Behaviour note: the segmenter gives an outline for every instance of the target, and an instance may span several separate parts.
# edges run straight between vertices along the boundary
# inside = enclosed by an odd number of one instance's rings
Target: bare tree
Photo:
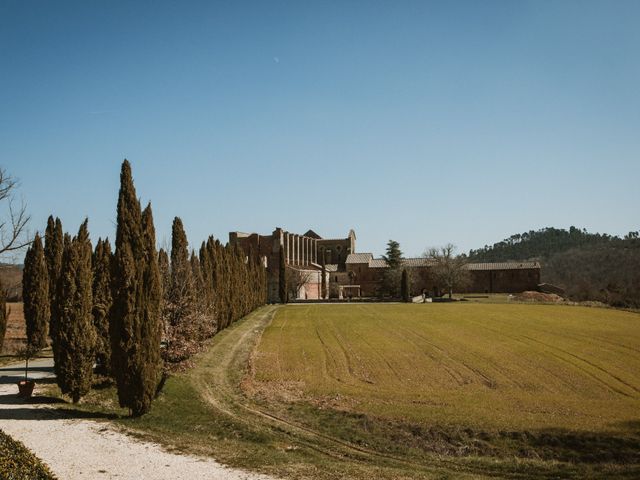
[[[286,268],[287,281],[287,285],[289,289],[289,296],[294,299],[298,298],[299,293],[301,288],[311,281],[315,272],[309,270],[297,269],[290,267]]]
[[[27,234],[26,228],[30,218],[26,211],[26,205],[23,201],[17,202],[16,200],[15,191],[18,185],[17,180],[10,176],[4,168],[0,167],[0,205],[3,210],[0,220],[0,255],[19,250],[30,244],[30,240]]]
[[[434,280],[437,282],[438,286],[444,288],[447,292],[450,299],[454,289],[463,287],[467,285],[470,279],[469,272],[466,267],[466,257],[459,255],[455,255],[456,247],[450,243],[440,248],[431,248],[426,251],[424,256],[432,262],[431,270]]]

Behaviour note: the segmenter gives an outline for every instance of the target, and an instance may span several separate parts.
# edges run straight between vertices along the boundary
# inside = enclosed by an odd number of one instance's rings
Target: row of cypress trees
[[[115,379],[120,406],[129,408],[133,416],[143,415],[149,409],[168,364],[179,363],[199,348],[204,340],[266,302],[266,271],[251,253],[247,256],[237,248],[223,245],[211,237],[202,245],[199,256],[193,252],[189,256],[186,236],[180,219],[176,218],[173,223],[171,260],[164,250],[156,251],[153,216],[150,204],[143,211],[135,191],[129,162],[124,160],[121,171],[115,249],[113,253],[108,239],[99,239],[93,252],[86,219],[74,238],[64,233],[59,219],[48,218],[44,247],[38,234],[25,257],[23,292],[29,345],[36,350],[45,347],[47,335],[51,336],[58,386],[76,402],[91,388],[94,361],[102,371]],[[165,348],[160,348],[163,337]]]
[[[164,352],[165,365],[169,371],[176,368],[202,347],[204,341],[266,302],[266,271],[255,252],[244,252],[237,246],[225,245],[211,236],[201,244],[198,255],[193,249],[189,255],[187,239],[181,218],[175,217],[172,227],[172,242],[170,256],[162,248],[159,253],[159,262],[164,291],[163,308],[166,348]]]

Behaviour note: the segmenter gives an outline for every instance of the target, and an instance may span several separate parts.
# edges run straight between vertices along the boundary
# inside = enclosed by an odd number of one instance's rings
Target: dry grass
[[[625,432],[638,423],[640,403],[640,315],[605,309],[539,305],[433,304],[429,305],[333,305],[293,306],[279,310],[274,322],[265,332],[254,361],[254,388],[268,398],[305,399],[317,405],[410,423],[495,431],[512,430],[568,429],[574,431]]]

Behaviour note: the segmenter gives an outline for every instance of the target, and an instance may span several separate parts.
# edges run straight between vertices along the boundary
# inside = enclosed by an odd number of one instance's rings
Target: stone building
[[[322,255],[325,259],[325,272],[328,295],[333,298],[364,297],[377,297],[383,273],[388,267],[384,259],[376,258],[370,253],[356,253],[356,233],[351,229],[345,238],[324,239],[310,229],[304,234],[295,234],[277,227],[269,236],[255,233],[229,232],[229,243],[240,245],[246,253],[257,252],[266,266],[268,274],[268,298],[270,302],[279,302],[279,259],[281,250],[284,254],[291,299],[321,299]],[[465,266],[470,271],[470,283],[461,293],[469,292],[480,293],[513,293],[535,289],[540,282],[540,264],[536,262],[503,262],[499,263],[470,263]],[[424,258],[406,258],[401,261],[412,277],[411,294],[416,296],[424,290],[436,296],[441,290],[430,274],[431,260]]]

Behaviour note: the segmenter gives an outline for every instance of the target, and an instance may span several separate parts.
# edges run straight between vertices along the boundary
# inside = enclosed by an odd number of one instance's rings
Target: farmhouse
[[[278,289],[281,250],[284,256],[291,296],[300,299],[321,299],[322,264],[324,259],[328,296],[335,298],[358,297],[371,297],[377,295],[384,272],[388,267],[384,259],[376,258],[370,253],[356,253],[356,233],[351,229],[345,238],[324,239],[312,230],[300,235],[277,228],[268,236],[255,233],[229,232],[229,244],[241,246],[245,252],[258,252],[268,271],[268,301],[276,302],[279,298]],[[512,293],[535,289],[540,282],[540,264],[536,262],[503,262],[499,263],[470,263],[465,266],[470,271],[470,283],[462,292]],[[402,263],[412,275],[411,294],[417,295],[424,291],[437,295],[441,290],[430,274],[432,260],[425,258],[404,258]]]

